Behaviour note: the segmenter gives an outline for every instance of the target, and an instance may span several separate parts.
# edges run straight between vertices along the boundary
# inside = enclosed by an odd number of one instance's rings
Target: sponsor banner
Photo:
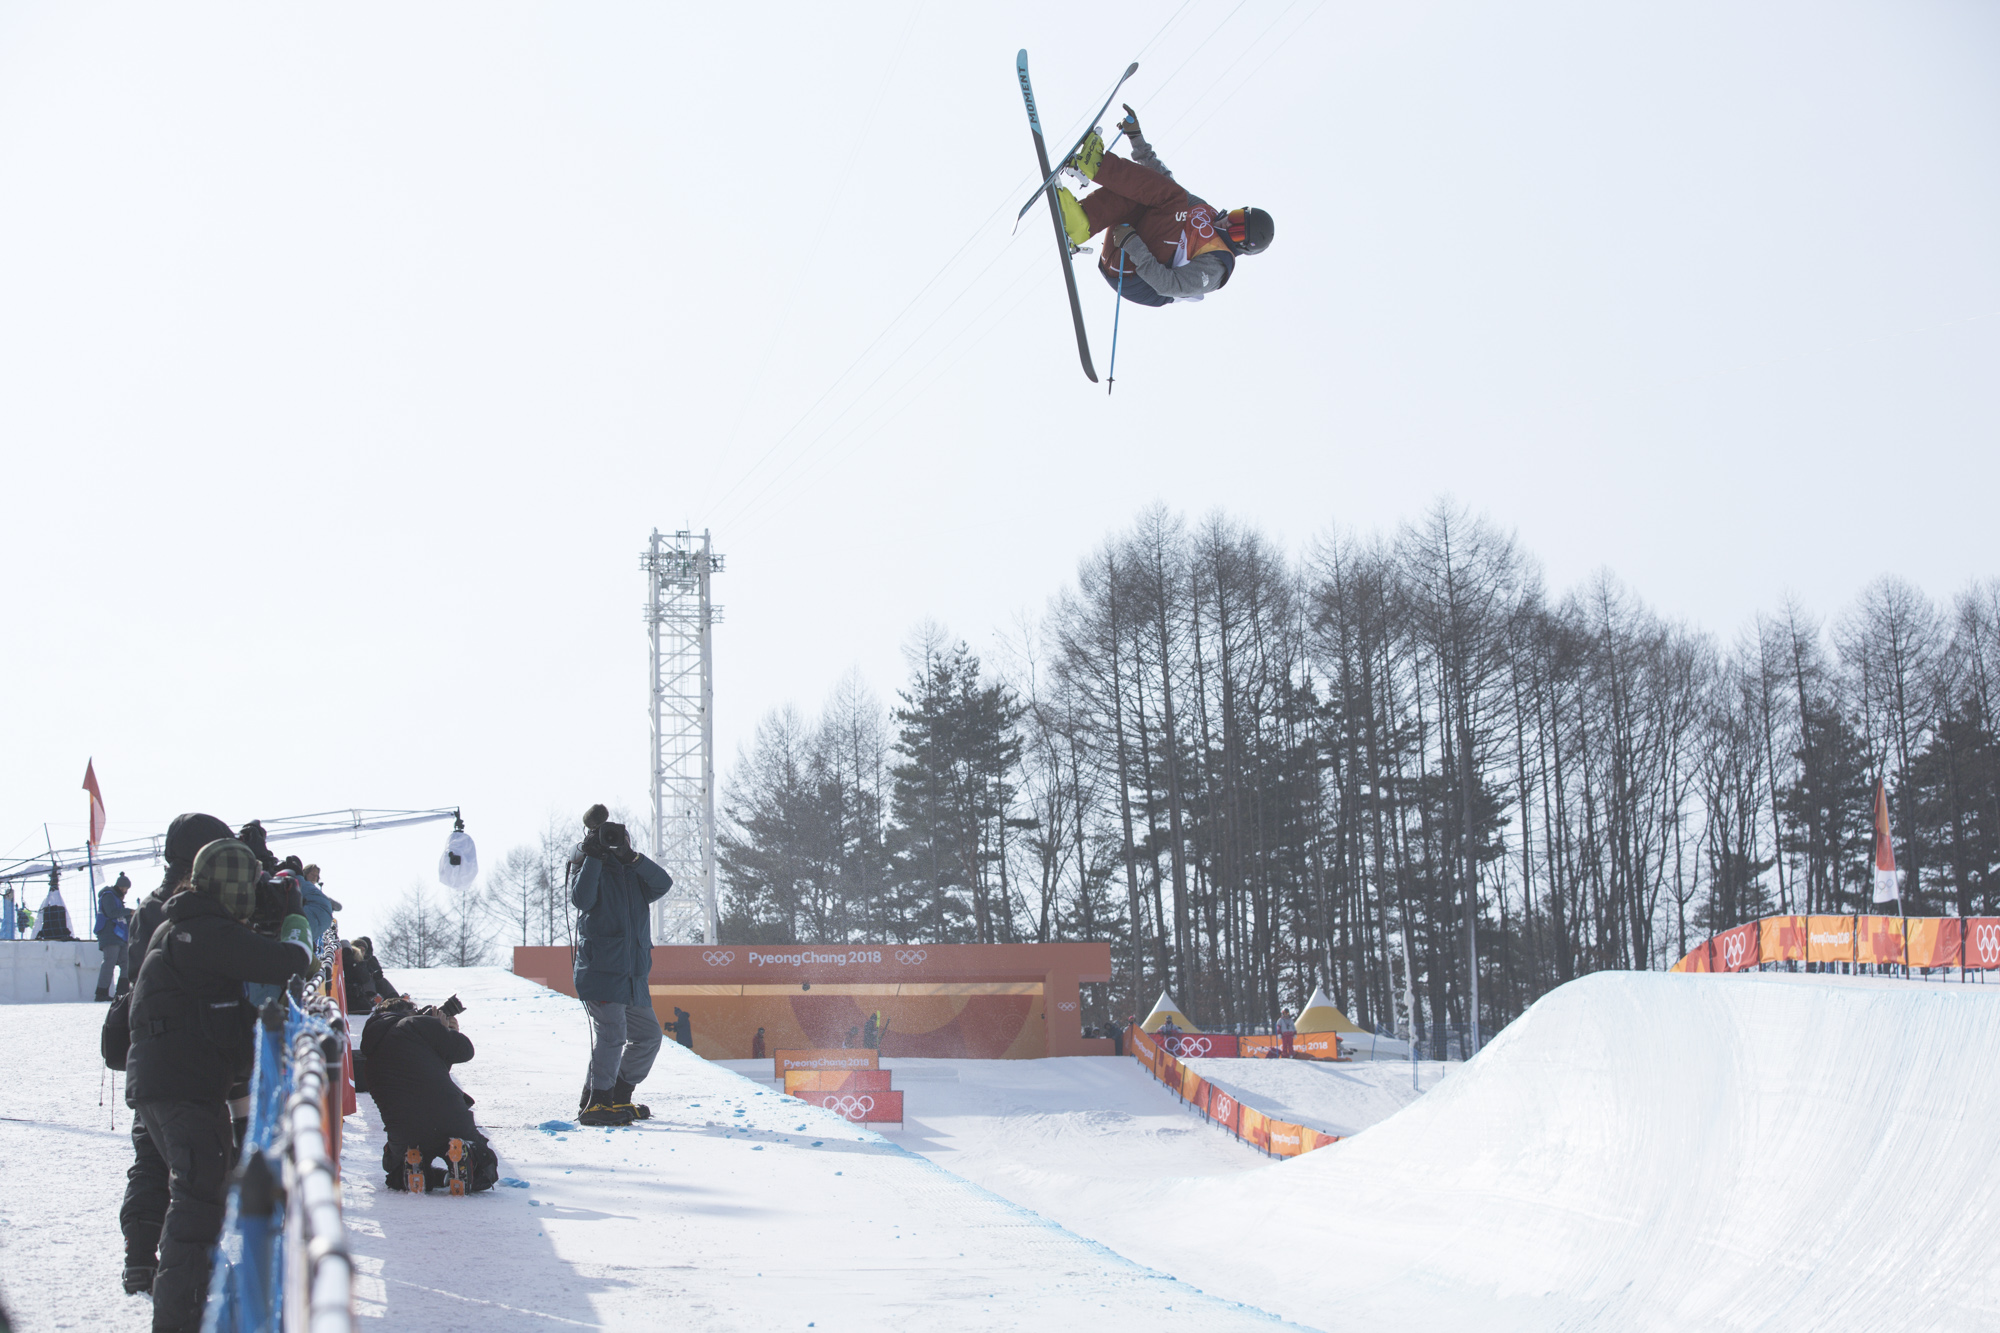
[[[1269,1152],[1279,1156],[1296,1156],[1305,1150],[1303,1141],[1304,1127],[1292,1123],[1272,1120],[1267,1123],[1267,1140]]]
[[[1965,919],[1963,925],[1963,966],[1970,969],[1989,969],[2000,968],[2000,917],[1974,917]]]
[[[1711,943],[1711,958],[1716,971],[1737,972],[1757,965],[1760,961],[1760,926],[1756,921],[1728,930],[1714,937]]]
[[[1856,962],[1867,964],[1902,964],[1904,960],[1904,922],[1898,917],[1875,915],[1861,915],[1856,920]]]
[[[1217,1058],[1235,1058],[1239,1053],[1237,1036],[1227,1034],[1207,1034],[1188,1033],[1158,1038],[1159,1043],[1180,1059],[1212,1057]]]
[[[812,1091],[799,1094],[803,1102],[836,1112],[852,1123],[902,1122],[904,1118],[903,1091]]]
[[[779,1050],[774,1052],[774,1079],[782,1080],[787,1072],[795,1070],[850,1070],[879,1068],[879,1054],[875,1049],[825,1049]]]
[[[1327,1133],[1308,1127],[1302,1127],[1302,1134],[1304,1142],[1304,1151],[1310,1151],[1336,1143],[1340,1141],[1340,1136]]]
[[[1137,1057],[1150,1064],[1157,1051],[1157,1044],[1151,1036],[1135,1025],[1128,1025],[1126,1032],[1127,1049]]]
[[[1208,1091],[1208,1105],[1204,1108],[1209,1119],[1233,1134],[1240,1134],[1243,1107],[1231,1095],[1209,1084]]]
[[[1815,916],[1807,917],[1807,961],[1825,963],[1854,962],[1854,918],[1850,916]]]
[[[1242,1139],[1258,1149],[1268,1151],[1270,1146],[1269,1129],[1272,1120],[1265,1114],[1245,1105],[1241,1110],[1239,1122],[1239,1134]]]
[[[1158,1080],[1172,1088],[1178,1088],[1180,1078],[1181,1062],[1163,1049],[1158,1052],[1154,1064],[1155,1075]]]
[[[1956,918],[1911,918],[1904,924],[1908,966],[1926,968],[1959,966],[1961,943],[1964,938],[1963,922]]]
[[[839,1091],[886,1091],[892,1088],[892,1075],[890,1071],[875,1069],[857,1069],[853,1070],[788,1070],[784,1076],[784,1091],[790,1095],[798,1095],[804,1092]]]
[[[1205,1094],[1208,1084],[1183,1063],[1180,1067],[1180,1093],[1182,1100],[1205,1107]]]
[[[1760,960],[1766,962],[1805,961],[1807,956],[1806,933],[1806,920],[1802,915],[1765,917],[1759,922],[1760,946]]]
[[[1340,1060],[1340,1034],[1328,1032],[1311,1034],[1295,1034],[1293,1046],[1293,1057],[1318,1060]],[[1271,1058],[1282,1049],[1281,1039],[1276,1035],[1243,1036],[1239,1041],[1240,1053],[1245,1058]]]
[[[1680,971],[1688,973],[1704,973],[1713,971],[1711,941],[1704,940],[1692,950],[1677,964],[1669,971]]]

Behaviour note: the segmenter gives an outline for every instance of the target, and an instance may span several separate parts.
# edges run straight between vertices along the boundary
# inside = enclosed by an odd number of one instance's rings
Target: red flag
[[[98,783],[94,773],[94,760],[88,760],[82,786],[90,795],[89,828],[88,843],[93,847],[99,844],[106,822],[106,810]]]
[[[1900,891],[1889,828],[1889,815],[1884,785],[1878,777],[1875,807],[1875,848],[1873,901],[1878,903],[1900,899]]]

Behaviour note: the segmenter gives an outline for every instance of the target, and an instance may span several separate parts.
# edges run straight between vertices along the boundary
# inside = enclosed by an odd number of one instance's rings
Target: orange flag
[[[106,822],[106,810],[96,776],[94,775],[94,760],[88,760],[82,787],[89,793],[90,801],[88,842],[92,848],[99,844]]]
[[[1875,849],[1873,902],[1880,903],[1900,899],[1900,891],[1889,827],[1889,815],[1884,785],[1878,777],[1875,805]]]

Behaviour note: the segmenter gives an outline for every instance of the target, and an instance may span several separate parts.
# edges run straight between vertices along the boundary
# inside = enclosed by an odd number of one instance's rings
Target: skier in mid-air
[[[1099,232],[1110,232],[1099,263],[1101,274],[1123,297],[1148,306],[1164,306],[1177,301],[1196,301],[1228,284],[1237,256],[1258,254],[1268,248],[1274,233],[1274,222],[1265,210],[1247,207],[1221,212],[1180,186],[1142,135],[1136,114],[1128,103],[1118,128],[1133,144],[1130,161],[1107,151],[1100,135],[1093,131],[1066,165],[1100,187],[1080,200],[1064,187],[1057,190],[1063,227],[1072,245],[1079,247]]]

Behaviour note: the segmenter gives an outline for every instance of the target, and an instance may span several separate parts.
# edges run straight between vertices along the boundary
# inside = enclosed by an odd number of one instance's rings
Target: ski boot
[[[1080,203],[1066,187],[1057,187],[1056,192],[1065,234],[1073,251],[1081,249],[1093,233]]]
[[[156,1271],[155,1265],[134,1264],[124,1267],[122,1282],[124,1292],[128,1295],[150,1295]]]
[[[645,1120],[651,1118],[650,1106],[633,1102],[634,1086],[621,1078],[614,1086],[611,1095],[611,1104],[614,1109],[631,1110],[635,1120]]]
[[[622,1107],[612,1104],[613,1090],[593,1090],[589,1105],[578,1117],[580,1125],[594,1127],[619,1127],[631,1125],[637,1117],[633,1108],[628,1104]]]
[[[450,1195],[463,1197],[467,1192],[466,1162],[467,1154],[464,1140],[454,1137],[449,1140],[446,1151],[448,1191]]]
[[[428,1183],[423,1156],[419,1148],[413,1146],[406,1149],[404,1157],[404,1187],[406,1192],[421,1195],[428,1192]]]
[[[1105,144],[1099,130],[1093,128],[1079,146],[1076,152],[1062,165],[1086,180],[1094,180],[1105,152]]]

